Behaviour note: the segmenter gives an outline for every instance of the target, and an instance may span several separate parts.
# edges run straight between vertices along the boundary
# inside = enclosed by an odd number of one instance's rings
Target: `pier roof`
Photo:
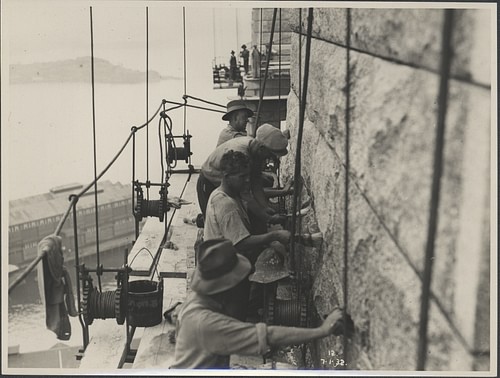
[[[70,185],[68,190],[59,190],[28,197],[11,201],[9,201],[9,226],[20,224],[63,214],[68,208],[69,204],[69,195],[78,193],[81,189],[75,190],[75,185]],[[105,204],[128,199],[131,199],[131,184],[124,185],[119,182],[113,183],[107,180],[98,184],[98,206]],[[95,201],[93,187],[78,200],[77,209],[82,209],[94,207]]]

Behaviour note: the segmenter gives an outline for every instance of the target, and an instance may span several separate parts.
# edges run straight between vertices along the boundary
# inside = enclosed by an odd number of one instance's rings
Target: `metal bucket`
[[[161,323],[162,319],[163,291],[163,279],[158,282],[147,280],[137,280],[128,283],[128,319],[129,325],[137,327],[150,327]]]

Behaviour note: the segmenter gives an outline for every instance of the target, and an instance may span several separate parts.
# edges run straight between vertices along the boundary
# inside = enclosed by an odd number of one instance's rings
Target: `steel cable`
[[[98,205],[97,171],[97,161],[96,154],[97,156],[96,141],[95,100],[95,81],[94,58],[94,49],[93,26],[93,16],[92,7],[90,7],[90,25],[91,47],[91,78],[92,100],[92,113],[93,135],[93,155],[94,177],[94,192],[95,214],[95,225],[96,229],[95,233],[96,237],[96,249],[97,267],[100,266],[99,236],[99,228]],[[101,278],[98,274],[98,280],[99,290],[101,290]]]

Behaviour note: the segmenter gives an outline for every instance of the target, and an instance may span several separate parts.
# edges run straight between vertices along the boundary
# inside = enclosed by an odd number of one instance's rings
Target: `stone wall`
[[[356,325],[356,334],[343,352],[342,337],[329,337],[309,346],[309,363],[317,368],[332,368],[325,356],[333,350],[342,354],[350,369],[416,370],[422,280],[428,232],[437,116],[444,9],[349,9],[315,8],[303,140],[301,150],[303,179],[315,213],[302,221],[302,227],[323,231],[324,241],[320,249],[307,249],[299,260],[303,270],[307,270],[313,277],[311,298],[319,313],[328,312],[336,303],[346,307]],[[488,370],[490,295],[490,123],[490,10],[454,10],[453,50],[446,115],[444,154],[429,313],[427,370]],[[296,16],[288,14],[291,30],[291,89],[287,107],[287,125],[291,133],[290,154],[281,160],[284,179],[293,175],[300,104],[299,70],[304,78],[307,10],[302,10],[302,26],[298,22],[299,9],[294,9]],[[348,163],[346,153],[347,126],[349,134]],[[346,197],[346,167],[349,185]],[[348,248],[345,261],[345,236]],[[347,274],[347,289],[342,283]],[[344,289],[348,300],[344,304]]]

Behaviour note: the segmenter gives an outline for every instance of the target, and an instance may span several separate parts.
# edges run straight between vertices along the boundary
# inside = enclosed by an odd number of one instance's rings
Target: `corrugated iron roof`
[[[63,190],[55,194],[51,192],[15,200],[9,202],[9,226],[15,225],[64,214],[70,205],[69,198],[69,194],[75,194],[79,191],[71,190]],[[108,180],[98,183],[98,205],[129,199],[131,199],[131,184],[124,185],[118,182],[113,183]],[[86,194],[79,198],[77,205],[77,209],[93,208],[95,203],[94,191],[92,187]],[[74,184],[70,184],[68,188],[75,188]],[[63,187],[58,187],[59,190]]]

